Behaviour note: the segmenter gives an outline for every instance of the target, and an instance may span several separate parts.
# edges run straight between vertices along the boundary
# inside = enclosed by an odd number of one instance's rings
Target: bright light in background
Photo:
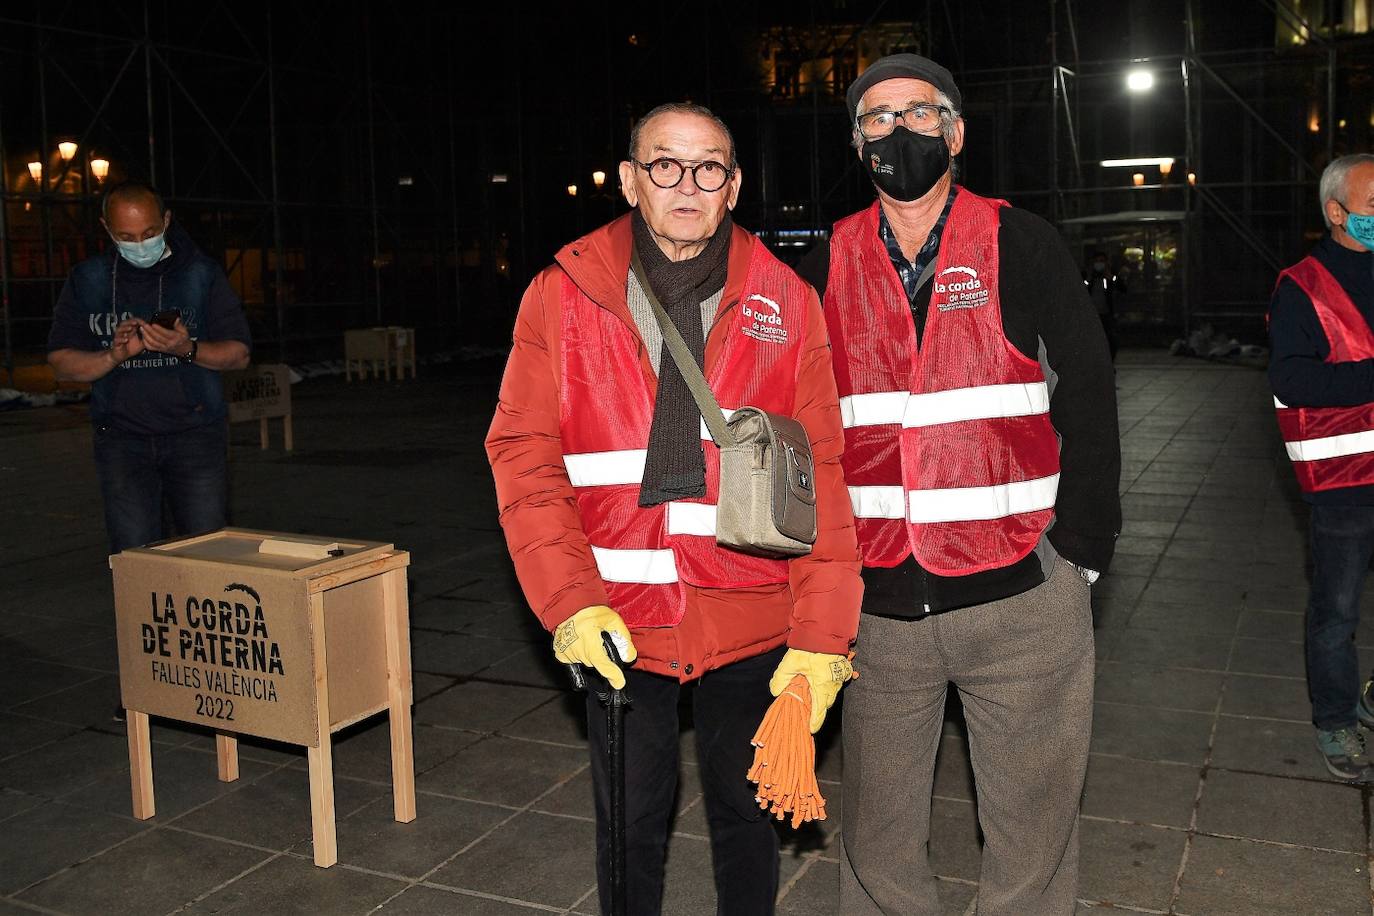
[[[1189,172],[1187,178],[1189,186],[1195,186],[1197,181],[1196,173]]]
[[[58,148],[61,159],[65,162],[71,160],[77,151],[77,143],[70,141],[58,142]]]
[[[575,184],[571,184],[567,186],[567,192],[570,196],[575,197],[578,192],[578,186]]]
[[[508,183],[508,175],[503,173],[493,173],[491,176],[491,183],[496,184],[501,184]]]
[[[91,172],[98,181],[102,181],[108,176],[110,164],[108,160],[101,158],[96,158],[91,160],[90,164]]]
[[[1133,92],[1144,92],[1150,90],[1154,84],[1154,77],[1150,71],[1141,69],[1137,69],[1129,72],[1127,76],[1126,83],[1128,89]]]
[[[1134,173],[1132,177],[1133,184],[1137,187],[1143,186],[1145,182],[1145,175],[1142,173]]]
[[[41,161],[32,161],[27,164],[27,168],[33,181],[40,182],[42,178],[43,167]]]
[[[1170,169],[1176,160],[1172,157],[1143,157],[1139,158],[1116,159],[1102,160],[1099,165],[1106,168],[1121,167],[1134,167],[1159,166],[1162,172],[1167,165]]]
[[[592,178],[594,186],[598,189],[602,188],[606,180],[606,172],[601,170],[597,170],[592,173]]]
[[[1165,159],[1158,164],[1161,175],[1167,177],[1171,172],[1174,163],[1172,159]]]

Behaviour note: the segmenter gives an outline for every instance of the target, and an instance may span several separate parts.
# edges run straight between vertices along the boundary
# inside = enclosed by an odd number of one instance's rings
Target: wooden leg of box
[[[268,419],[264,417],[260,419],[260,449],[267,450],[269,446],[269,436]]]
[[[412,690],[408,620],[408,601],[404,568],[383,573],[384,626],[386,641],[394,813],[394,820],[405,824],[416,818],[416,804],[411,710]]]
[[[132,812],[135,819],[145,820],[155,816],[155,806],[152,770],[149,718],[147,714],[133,710],[126,710],[126,729],[129,749],[132,804]]]
[[[332,762],[332,743],[329,716],[328,665],[326,651],[324,604],[324,594],[316,593],[310,597],[312,623],[315,635],[314,646],[317,746],[307,748],[311,795],[312,833],[315,866],[329,867],[337,863],[337,849]]]
[[[293,450],[293,427],[291,414],[288,413],[283,419],[284,429],[284,450],[289,453]]]
[[[218,779],[223,782],[233,782],[239,778],[239,761],[237,743],[237,738],[231,735],[223,733],[216,733],[217,767]]]

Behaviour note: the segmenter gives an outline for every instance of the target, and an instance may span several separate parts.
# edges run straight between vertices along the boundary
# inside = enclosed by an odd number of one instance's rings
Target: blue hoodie
[[[139,269],[118,256],[115,247],[81,262],[72,270],[58,298],[47,350],[70,349],[97,351],[110,348],[115,326],[128,316],[150,319],[159,308],[178,308],[191,336],[201,341],[238,340],[251,347],[250,331],[240,299],[230,286],[220,265],[200,251],[175,220],[166,231],[170,254],[148,269]],[[139,435],[163,435],[181,432],[224,420],[227,410],[218,371],[193,365],[171,355],[145,351],[93,382],[90,415],[94,426]]]

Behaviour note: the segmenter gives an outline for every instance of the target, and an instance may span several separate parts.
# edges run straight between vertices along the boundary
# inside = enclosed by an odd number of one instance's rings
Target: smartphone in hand
[[[152,323],[169,330],[174,329],[175,325],[181,314],[179,308],[169,308],[157,312],[149,319]]]

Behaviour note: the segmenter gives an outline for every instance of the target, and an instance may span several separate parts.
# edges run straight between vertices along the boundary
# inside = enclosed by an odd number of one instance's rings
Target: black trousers
[[[710,835],[718,916],[768,916],[773,913],[778,887],[779,857],[777,836],[770,821],[754,800],[754,786],[746,777],[754,755],[750,741],[772,700],[767,685],[785,650],[781,648],[707,673],[691,687],[698,762]],[[633,704],[625,712],[627,896],[629,916],[655,916],[661,912],[667,843],[677,789],[679,762],[678,680],[629,669],[626,689]],[[606,710],[590,691],[586,703],[597,821],[597,873],[602,912],[609,913],[610,825]]]

